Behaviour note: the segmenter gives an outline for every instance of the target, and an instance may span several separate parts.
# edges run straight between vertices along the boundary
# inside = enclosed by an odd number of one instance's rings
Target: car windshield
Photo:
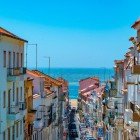
[[[69,129],[76,129],[76,125],[74,124],[70,124],[69,127]]]

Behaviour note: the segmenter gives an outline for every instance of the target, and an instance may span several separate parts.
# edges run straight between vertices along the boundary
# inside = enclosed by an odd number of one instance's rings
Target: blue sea
[[[112,67],[112,69],[104,68],[51,68],[50,71],[50,76],[51,76],[55,78],[59,77],[63,77],[64,79],[68,80],[69,84],[69,95],[71,99],[76,99],[78,96],[79,80],[86,78],[96,76],[94,77],[99,77],[101,82],[108,80],[112,78],[113,75],[114,77],[114,71]],[[37,69],[39,70],[47,74],[48,74],[48,69],[46,68],[41,68]]]

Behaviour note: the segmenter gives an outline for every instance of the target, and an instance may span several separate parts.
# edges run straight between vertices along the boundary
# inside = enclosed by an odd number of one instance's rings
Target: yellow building
[[[25,89],[25,100],[27,109],[27,113],[25,117],[25,129],[24,127],[25,131],[25,140],[31,140],[33,136],[32,137],[33,131],[33,122],[35,119],[36,110],[33,109],[33,79],[27,78],[25,81],[24,85]]]

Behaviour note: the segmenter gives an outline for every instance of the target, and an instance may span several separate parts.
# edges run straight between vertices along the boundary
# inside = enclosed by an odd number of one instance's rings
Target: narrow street
[[[77,104],[76,102],[78,101],[74,100],[71,100],[72,104],[71,102],[71,109],[69,121],[69,135],[68,140],[97,140],[95,139],[94,139],[92,131],[92,125],[87,122],[90,122],[91,121],[89,117],[87,115],[87,120],[86,118],[84,122],[80,122],[80,120],[79,113],[75,110],[77,110]],[[74,127],[75,125],[75,129]]]

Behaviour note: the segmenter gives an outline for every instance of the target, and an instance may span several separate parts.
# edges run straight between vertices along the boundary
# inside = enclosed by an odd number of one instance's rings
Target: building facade
[[[23,39],[22,39],[6,30],[2,28],[0,28],[0,61],[1,59],[0,68],[0,72],[1,76],[0,81],[0,115],[0,139],[5,140],[15,139],[18,140],[23,140],[24,138],[24,118],[27,111],[26,108],[24,92],[24,83],[26,76],[26,68],[24,68],[24,45],[27,41]]]

